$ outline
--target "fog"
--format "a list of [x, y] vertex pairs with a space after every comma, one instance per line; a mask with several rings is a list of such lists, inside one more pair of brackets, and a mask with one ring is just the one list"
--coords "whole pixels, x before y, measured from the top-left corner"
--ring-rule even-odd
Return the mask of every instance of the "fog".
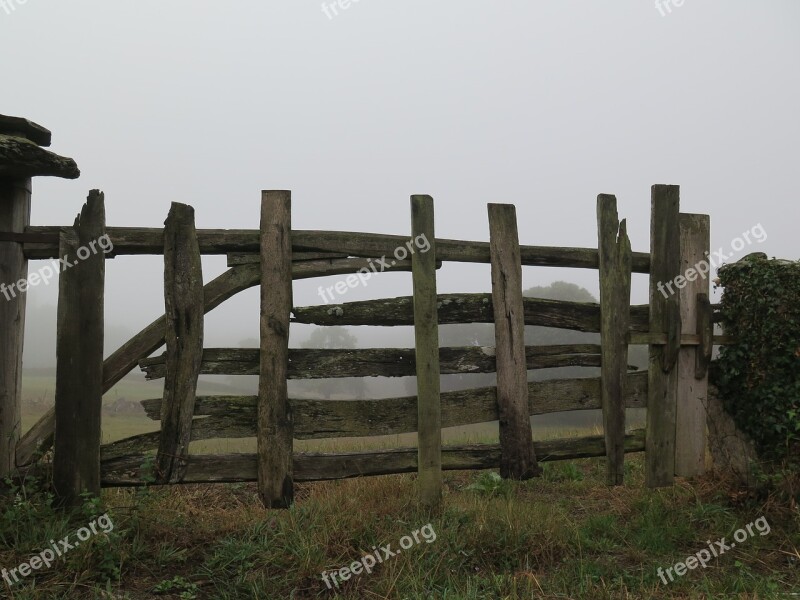
[[[92, 0], [7, 2], [0, 9], [2, 113], [31, 119], [53, 130], [53, 151], [75, 158], [83, 173], [77, 181], [38, 178], [34, 183], [33, 225], [71, 224], [90, 188], [105, 190], [108, 225], [161, 227], [173, 200], [194, 205], [198, 228], [258, 228], [261, 189], [293, 190], [293, 228], [407, 234], [410, 230], [409, 195], [423, 193], [434, 196], [438, 237], [488, 241], [487, 202], [515, 203], [522, 244], [597, 247], [595, 201], [598, 193], [615, 193], [635, 251], [649, 250], [649, 187], [657, 182], [681, 185], [681, 211], [710, 214], [712, 249], [724, 248], [734, 261], [753, 251], [797, 260], [796, 172], [800, 159], [800, 85], [800, 3], [788, 1], [689, 1], [666, 12], [644, 1], [477, 2], [361, 1], [333, 16], [317, 2], [224, 3], [201, 1], [115, 3]], [[121, 256], [107, 263], [106, 318], [118, 339], [134, 333], [164, 312], [162, 258]], [[207, 315], [206, 346], [235, 345], [258, 334], [258, 292], [251, 289]], [[441, 293], [489, 291], [489, 265], [450, 264], [441, 269], [438, 285]], [[392, 272], [348, 292], [345, 301], [411, 294], [410, 274]], [[566, 279], [597, 295], [597, 271], [525, 267], [524, 287]], [[57, 284], [32, 288], [27, 299], [39, 313], [55, 310]], [[340, 279], [295, 282], [295, 305], [319, 304], [318, 287]], [[26, 347], [26, 362], [51, 362], [56, 344], [38, 339]], [[731, 242], [760, 224], [767, 239], [732, 254]], [[363, 346], [383, 341], [388, 332], [362, 327], [356, 332]], [[225, 257], [204, 258], [205, 281], [225, 270]], [[634, 276], [633, 302], [646, 302], [647, 277]], [[310, 328], [292, 327], [293, 346], [308, 338]]]

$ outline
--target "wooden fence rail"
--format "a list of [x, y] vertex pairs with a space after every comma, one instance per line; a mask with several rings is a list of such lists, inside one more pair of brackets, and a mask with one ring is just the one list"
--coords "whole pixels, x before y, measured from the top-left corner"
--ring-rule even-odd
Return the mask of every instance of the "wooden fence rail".
[[[292, 234], [292, 252], [332, 253], [360, 257], [379, 257], [390, 254], [409, 240], [407, 236], [352, 232], [294, 230]], [[521, 263], [526, 266], [539, 266], [598, 269], [599, 261], [597, 249], [585, 248], [520, 246]], [[258, 256], [261, 238], [257, 230], [198, 230], [198, 242], [202, 254], [222, 254], [251, 253]], [[163, 253], [163, 229], [151, 228], [109, 227], [107, 231], [115, 249], [109, 256], [126, 255], [158, 255]], [[436, 239], [436, 261], [490, 263], [489, 243], [463, 240]], [[25, 243], [23, 247], [26, 259], [57, 259], [58, 252], [57, 237], [61, 228], [49, 226], [27, 226], [24, 231], [28, 234], [53, 237], [54, 243]], [[649, 254], [636, 252], [633, 256], [633, 272], [645, 273], [649, 272]]]

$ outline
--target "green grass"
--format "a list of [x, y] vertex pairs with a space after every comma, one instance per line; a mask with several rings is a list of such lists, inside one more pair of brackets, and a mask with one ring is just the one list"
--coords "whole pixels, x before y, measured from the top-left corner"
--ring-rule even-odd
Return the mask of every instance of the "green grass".
[[[710, 475], [660, 490], [644, 489], [642, 455], [628, 455], [625, 486], [610, 489], [604, 484], [605, 466], [601, 458], [545, 464], [541, 478], [525, 482], [505, 481], [490, 472], [446, 472], [443, 510], [431, 513], [417, 507], [415, 475], [385, 476], [296, 486], [296, 503], [290, 511], [264, 511], [252, 484], [105, 490], [102, 499], [116, 526], [111, 534], [98, 536], [54, 564], [4, 591], [2, 597], [24, 600], [74, 598], [142, 599], [361, 598], [482, 600], [526, 598], [789, 598], [800, 593], [800, 510], [781, 507], [771, 498], [758, 498]], [[0, 567], [13, 568], [47, 546], [48, 540], [62, 538], [86, 524], [101, 508], [89, 505], [78, 515], [66, 515], [52, 508], [50, 496], [31, 487], [0, 498]], [[664, 586], [656, 571], [673, 565], [764, 514], [772, 527], [770, 535], [752, 537], [730, 552]], [[438, 538], [433, 543], [422, 543], [329, 591], [320, 573], [345, 566], [389, 542], [396, 549], [399, 539], [430, 522]], [[341, 452], [415, 446], [416, 435], [296, 442], [297, 451]], [[106, 442], [157, 429], [159, 423], [141, 415], [103, 413], [103, 437]], [[497, 424], [483, 424], [444, 431], [445, 444], [496, 443]], [[120, 396], [136, 400], [159, 396], [162, 385], [133, 379], [120, 382], [104, 400], [107, 405]], [[52, 388], [52, 375], [25, 376], [25, 397], [46, 399], [24, 414], [28, 426], [43, 410]], [[255, 452], [254, 439], [193, 442], [192, 453]], [[536, 439], [598, 434], [594, 429], [544, 427], [533, 420]], [[226, 393], [216, 386], [203, 393]]]
[[[464, 600], [531, 598], [790, 598], [800, 592], [800, 512], [747, 495], [710, 476], [658, 490], [644, 489], [642, 455], [629, 456], [627, 485], [611, 489], [603, 483], [605, 468], [601, 459], [546, 464], [543, 477], [525, 482], [499, 481], [487, 472], [446, 472], [443, 510], [433, 513], [418, 508], [413, 475], [375, 477], [297, 486], [297, 500], [291, 511], [262, 510], [253, 485], [183, 486], [145, 490], [105, 490], [103, 500], [116, 526], [112, 533], [70, 553], [59, 563], [7, 591], [9, 599], [116, 598], [280, 599], [341, 598], [444, 598]], [[47, 507], [46, 499], [39, 496], [14, 502], [5, 499], [0, 537], [0, 563], [7, 568], [19, 564], [47, 542], [87, 524], [86, 513], [70, 519]], [[731, 539], [733, 531], [764, 515], [772, 528], [768, 536], [755, 535], [722, 556], [665, 586], [656, 574], [708, 546], [706, 540]], [[343, 583], [336, 593], [325, 586], [320, 573], [340, 568], [390, 542], [396, 550], [400, 539], [430, 522], [437, 540], [418, 544], [376, 566], [372, 574], [360, 574]]]

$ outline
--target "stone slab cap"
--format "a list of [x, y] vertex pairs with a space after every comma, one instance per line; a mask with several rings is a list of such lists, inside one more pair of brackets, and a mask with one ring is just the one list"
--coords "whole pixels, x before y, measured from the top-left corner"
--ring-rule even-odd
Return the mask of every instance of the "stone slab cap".
[[45, 128], [35, 123], [23, 118], [3, 115], [0, 114], [0, 134], [16, 137], [23, 137], [43, 147], [49, 147], [51, 144], [51, 132]]
[[23, 118], [0, 115], [0, 177], [26, 178], [38, 176], [52, 176], [75, 180], [81, 174], [73, 159], [57, 155], [42, 148], [51, 145], [51, 132], [40, 125]]

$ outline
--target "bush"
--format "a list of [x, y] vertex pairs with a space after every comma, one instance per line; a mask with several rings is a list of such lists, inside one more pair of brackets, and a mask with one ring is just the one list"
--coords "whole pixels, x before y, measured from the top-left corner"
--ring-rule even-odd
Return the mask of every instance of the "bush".
[[769, 259], [763, 254], [750, 254], [739, 262], [723, 266], [719, 271], [719, 283], [724, 289], [721, 304], [721, 321], [725, 334], [736, 338], [736, 343], [722, 348], [713, 373], [725, 408], [740, 429], [753, 439], [761, 456], [768, 460], [796, 462], [800, 460], [800, 301], [800, 262]]

